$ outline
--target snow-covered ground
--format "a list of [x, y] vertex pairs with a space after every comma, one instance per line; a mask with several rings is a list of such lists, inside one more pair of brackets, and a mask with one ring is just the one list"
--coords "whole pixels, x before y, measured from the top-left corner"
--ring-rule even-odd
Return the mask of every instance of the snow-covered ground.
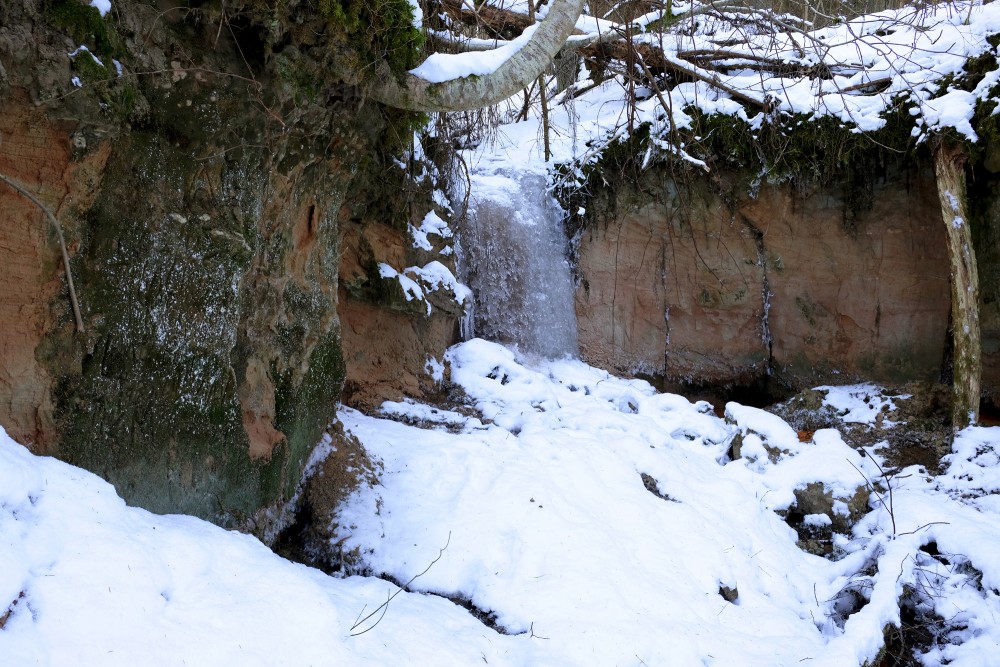
[[[885, 625], [898, 623], [900, 597], [919, 608], [940, 639], [924, 664], [994, 665], [1000, 652], [1000, 459], [1000, 428], [971, 428], [961, 433], [941, 477], [913, 468], [897, 472], [870, 502], [850, 534], [836, 536], [833, 559], [811, 555], [796, 547], [797, 534], [776, 513], [795, 502], [794, 489], [820, 481], [833, 493], [833, 515], [866, 479], [886, 484], [875, 463], [844, 444], [837, 430], [819, 430], [805, 443], [782, 419], [732, 402], [723, 421], [706, 404], [656, 392], [643, 381], [619, 379], [575, 360], [525, 361], [500, 345], [476, 339], [450, 349], [451, 379], [464, 389], [479, 418], [419, 404], [387, 404], [389, 415], [409, 415], [435, 425], [426, 430], [344, 409], [340, 419], [385, 466], [380, 485], [355, 492], [340, 516], [347, 551], [357, 547], [369, 570], [411, 584], [380, 609], [398, 587], [375, 577], [335, 578], [277, 557], [254, 539], [188, 517], [155, 515], [125, 505], [110, 486], [86, 471], [32, 454], [3, 435], [0, 439], [0, 610], [0, 654], [5, 665], [731, 665], [859, 665], [879, 654]], [[829, 389], [828, 402], [858, 418], [865, 397], [878, 394], [851, 387]], [[464, 600], [495, 621], [491, 628], [447, 597]], [[743, 457], [731, 462], [726, 452], [739, 434]], [[811, 516], [816, 525], [833, 522], [837, 516]]]
[[[407, 583], [407, 591], [375, 576], [333, 577], [278, 557], [254, 539], [184, 516], [159, 516], [126, 506], [109, 485], [87, 471], [31, 454], [0, 431], [0, 665], [504, 665], [849, 666], [875, 662], [889, 628], [904, 621], [927, 629], [926, 665], [1000, 666], [1000, 428], [969, 428], [959, 434], [939, 476], [914, 467], [883, 475], [877, 461], [848, 446], [833, 428], [801, 436], [775, 415], [731, 402], [723, 420], [706, 404], [656, 392], [645, 382], [617, 378], [577, 361], [525, 359], [496, 344], [474, 339], [449, 350], [450, 375], [479, 416], [408, 402], [385, 404], [383, 420], [343, 408], [339, 418], [385, 466], [380, 485], [356, 491], [338, 517], [345, 552], [360, 554], [353, 568]], [[815, 35], [802, 65], [828, 62], [836, 76], [818, 82], [768, 80], [735, 71], [725, 82], [752, 95], [776, 94], [780, 110], [838, 117], [868, 130], [878, 126], [882, 111], [904, 95], [915, 107], [919, 134], [949, 126], [969, 136], [972, 109], [998, 79], [992, 71], [974, 91], [938, 90], [936, 80], [959, 70], [966, 56], [990, 49], [985, 36], [1000, 29], [1000, 4], [956, 4], [848, 22]], [[548, 175], [552, 162], [586, 161], [628, 126], [621, 83], [611, 79], [577, 100], [554, 100], [550, 113], [553, 159], [543, 161], [537, 118], [498, 129], [498, 141], [467, 155], [474, 198], [502, 190], [504, 173]], [[828, 404], [846, 421], [890, 424], [878, 387], [826, 387]], [[666, 92], [679, 127], [688, 122], [685, 105], [746, 118], [746, 110], [716, 88], [695, 81]], [[417, 298], [440, 286], [464, 300], [463, 287], [435, 264], [384, 271]], [[806, 553], [781, 515], [786, 512], [831, 541], [828, 558]], [[796, 45], [752, 36], [732, 48], [785, 60]], [[802, 492], [813, 483], [829, 492], [829, 511], [797, 512]], [[668, 56], [724, 38], [705, 29], [667, 47]], [[665, 127], [658, 98], [647, 90], [636, 119]], [[452, 234], [440, 221], [426, 218], [413, 241], [427, 246], [426, 234]], [[872, 95], [856, 85], [891, 78], [887, 89]], [[678, 146], [661, 148], [697, 162]], [[423, 421], [424, 430], [396, 420]]]

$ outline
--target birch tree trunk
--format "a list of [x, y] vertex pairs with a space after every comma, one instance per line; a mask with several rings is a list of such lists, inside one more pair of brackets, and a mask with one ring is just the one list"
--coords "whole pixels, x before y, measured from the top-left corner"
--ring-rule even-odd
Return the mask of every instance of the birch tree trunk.
[[947, 239], [951, 278], [953, 354], [953, 387], [952, 426], [957, 431], [978, 421], [981, 387], [981, 342], [979, 316], [979, 296], [978, 271], [966, 209], [966, 190], [965, 165], [967, 155], [961, 146], [941, 141], [934, 150], [934, 159], [937, 185]]
[[438, 83], [432, 83], [407, 72], [401, 79], [388, 72], [382, 72], [369, 92], [373, 98], [391, 107], [425, 112], [458, 111], [477, 109], [498, 103], [522, 90], [539, 77], [552, 61], [574, 29], [576, 22], [582, 11], [583, 0], [552, 0], [548, 13], [525, 45], [491, 73], [467, 76]]

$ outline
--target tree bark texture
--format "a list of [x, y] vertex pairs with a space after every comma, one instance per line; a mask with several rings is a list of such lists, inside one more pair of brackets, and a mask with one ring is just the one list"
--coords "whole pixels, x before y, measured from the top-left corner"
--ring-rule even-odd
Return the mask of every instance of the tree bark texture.
[[574, 29], [576, 21], [582, 12], [583, 0], [553, 0], [548, 13], [528, 42], [492, 73], [476, 76], [467, 76], [438, 83], [432, 83], [408, 73], [400, 79], [389, 73], [384, 74], [369, 93], [373, 98], [391, 107], [427, 112], [471, 110], [492, 105], [504, 100], [524, 89], [548, 67]]
[[979, 316], [979, 295], [978, 272], [966, 207], [966, 188], [965, 165], [967, 156], [962, 147], [942, 141], [935, 149], [934, 158], [937, 186], [946, 232], [951, 273], [954, 384], [953, 389], [952, 424], [956, 431], [978, 421], [981, 387], [981, 340]]

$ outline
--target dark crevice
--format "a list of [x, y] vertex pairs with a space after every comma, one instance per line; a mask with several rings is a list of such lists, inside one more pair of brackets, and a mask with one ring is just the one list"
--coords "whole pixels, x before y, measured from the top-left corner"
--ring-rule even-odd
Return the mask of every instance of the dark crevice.
[[314, 528], [314, 511], [308, 502], [304, 501], [299, 506], [291, 523], [281, 531], [272, 546], [272, 550], [278, 555], [288, 560], [316, 568], [331, 576], [344, 576], [353, 575], [380, 578], [410, 593], [439, 597], [447, 600], [469, 612], [475, 619], [498, 634], [507, 635], [525, 634], [525, 631], [515, 632], [499, 623], [496, 611], [480, 608], [467, 596], [457, 593], [448, 593], [413, 589], [390, 574], [376, 572], [363, 564], [357, 563], [357, 554], [346, 558], [342, 550], [328, 540], [318, 538]]
[[496, 612], [491, 610], [484, 610], [474, 604], [470, 598], [462, 595], [449, 594], [427, 591], [421, 593], [446, 599], [459, 606], [465, 609], [475, 618], [481, 623], [499, 634], [513, 636], [526, 634], [526, 631], [515, 632], [507, 628], [499, 623]]
[[878, 564], [879, 552], [870, 556], [864, 568], [855, 573], [847, 584], [829, 601], [832, 605], [830, 616], [839, 627], [843, 628], [849, 618], [863, 609], [870, 601], [870, 597], [879, 573]]
[[263, 72], [266, 61], [268, 50], [267, 39], [268, 41], [267, 28], [256, 24], [248, 15], [235, 14], [226, 17], [226, 22], [240, 54], [250, 71], [251, 78], [255, 73]]
[[687, 397], [693, 401], [705, 400], [711, 403], [717, 416], [724, 417], [725, 404], [731, 400], [746, 406], [766, 409], [789, 399], [795, 393], [773, 375], [763, 374], [757, 377], [748, 379], [741, 383], [719, 384], [687, 382], [683, 383], [653, 383], [659, 390], [678, 393]]
[[443, 592], [418, 590], [409, 588], [392, 575], [381, 573], [378, 577], [393, 584], [409, 593], [438, 597], [447, 600], [469, 612], [471, 616], [490, 629], [499, 634], [511, 636], [526, 634], [526, 631], [514, 631], [499, 623], [497, 613], [492, 610], [484, 609], [478, 606], [468, 597], [459, 593], [447, 593]]
[[292, 522], [279, 533], [271, 548], [278, 555], [288, 560], [316, 568], [329, 575], [341, 575], [344, 570], [344, 560], [342, 552], [317, 535], [315, 528], [315, 513], [310, 503], [304, 499], [296, 509]]
[[1000, 426], [1000, 396], [993, 396], [991, 397], [983, 398], [980, 405], [980, 424], [984, 426]]
[[649, 492], [661, 499], [671, 502], [679, 503], [680, 501], [660, 491], [658, 481], [651, 476], [645, 473], [639, 473], [644, 486]]
[[770, 327], [770, 300], [772, 295], [770, 290], [767, 257], [763, 232], [744, 216], [740, 216], [743, 223], [752, 234], [757, 254], [757, 263], [761, 270], [761, 281], [762, 285], [761, 294], [762, 302], [761, 325], [761, 332], [762, 340], [767, 352], [766, 371], [768, 376], [774, 376], [773, 357], [773, 339]]

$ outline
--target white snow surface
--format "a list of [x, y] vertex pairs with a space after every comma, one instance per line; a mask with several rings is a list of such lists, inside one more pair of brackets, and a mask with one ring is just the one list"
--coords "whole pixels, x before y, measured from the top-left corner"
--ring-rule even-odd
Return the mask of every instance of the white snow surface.
[[387, 279], [395, 279], [399, 281], [407, 301], [416, 300], [425, 302], [426, 314], [430, 315], [432, 311], [432, 305], [426, 299], [427, 294], [443, 288], [451, 291], [455, 301], [459, 304], [463, 304], [470, 294], [469, 288], [458, 281], [450, 269], [439, 261], [433, 260], [422, 267], [418, 266], [407, 267], [401, 271], [397, 271], [386, 263], [379, 263], [379, 269], [380, 277]]
[[[926, 592], [925, 606], [941, 617], [941, 641], [923, 659], [925, 664], [992, 665], [1000, 648], [1000, 537], [996, 530], [1000, 428], [971, 428], [959, 434], [945, 474], [934, 479], [908, 468], [892, 478], [895, 535], [888, 509], [875, 499], [850, 535], [838, 536], [839, 561], [806, 554], [776, 511], [788, 507], [794, 488], [822, 480], [838, 497], [879, 474], [873, 463], [845, 445], [835, 429], [817, 432], [812, 443], [801, 443], [787, 424], [762, 411], [730, 402], [728, 422], [714, 416], [709, 405], [658, 392], [643, 381], [620, 379], [571, 359], [527, 363], [497, 344], [475, 339], [448, 351], [451, 377], [468, 396], [480, 417], [411, 402], [386, 404], [385, 414], [424, 422], [423, 429], [342, 409], [341, 421], [385, 467], [380, 486], [357, 490], [339, 516], [346, 548], [359, 547], [368, 569], [411, 584], [384, 611], [352, 631], [355, 620], [377, 609], [397, 587], [374, 577], [335, 578], [277, 557], [255, 539], [184, 516], [159, 516], [126, 506], [109, 485], [86, 471], [30, 453], [0, 432], [0, 656], [10, 665], [742, 665], [859, 665], [878, 654], [884, 625], [898, 622], [898, 598], [911, 587]], [[783, 450], [777, 459], [729, 461], [726, 450], [737, 431]], [[485, 626], [445, 594], [492, 613], [507, 635]], [[843, 604], [856, 590], [869, 600], [859, 611]], [[739, 591], [733, 604], [720, 595], [722, 586]], [[948, 558], [935, 558], [920, 546], [931, 544]], [[813, 515], [809, 525], [828, 526], [829, 517]]]
[[420, 227], [416, 227], [411, 224], [409, 226], [410, 233], [413, 238], [413, 247], [427, 251], [432, 251], [432, 244], [429, 238], [430, 233], [444, 238], [448, 238], [452, 237], [453, 233], [446, 222], [433, 210], [430, 210], [425, 216]]
[[523, 33], [515, 39], [504, 43], [497, 48], [485, 51], [474, 51], [456, 54], [434, 53], [415, 69], [411, 70], [411, 73], [432, 83], [439, 83], [449, 80], [462, 78], [474, 75], [486, 75], [495, 71], [526, 45], [537, 28], [536, 24], [525, 29]]
[[125, 505], [113, 488], [96, 476], [53, 459], [34, 456], [0, 431], [0, 601], [0, 619], [6, 617], [0, 632], [0, 663], [14, 667], [30, 665], [214, 666], [227, 665], [415, 665], [431, 654], [442, 664], [471, 664], [485, 655], [491, 657], [506, 638], [486, 636], [465, 611], [442, 599], [417, 595], [403, 595], [393, 600], [393, 615], [383, 619], [378, 632], [350, 638], [350, 627], [365, 605], [377, 606], [391, 586], [382, 581], [357, 577], [335, 580], [307, 567], [282, 560], [255, 539], [187, 516], [158, 516]]
[[[833, 408], [844, 422], [855, 423], [874, 424], [880, 415], [884, 416], [897, 408], [893, 398], [909, 398], [909, 395], [888, 396], [878, 385], [867, 383], [866, 384], [835, 386], [821, 386], [815, 388], [826, 393], [823, 404]], [[885, 420], [887, 424], [892, 422]]]

